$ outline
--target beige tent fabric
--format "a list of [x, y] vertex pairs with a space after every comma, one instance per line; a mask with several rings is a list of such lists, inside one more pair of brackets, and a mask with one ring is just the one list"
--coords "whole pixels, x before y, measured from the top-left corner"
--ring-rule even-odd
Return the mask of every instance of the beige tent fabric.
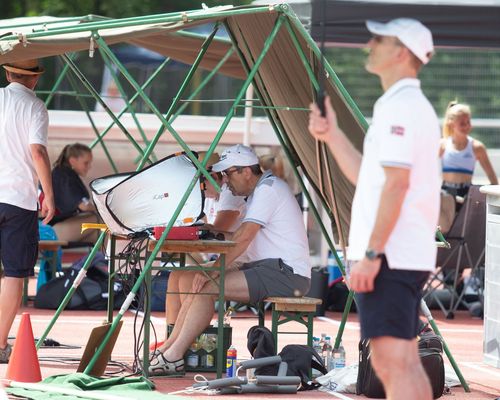
[[[311, 184], [320, 192], [331, 213], [332, 221], [339, 229], [337, 238], [341, 240], [342, 244], [347, 245], [347, 240], [351, 205], [354, 192], [354, 187], [340, 171], [328, 150], [318, 150], [325, 146], [317, 144], [307, 131], [308, 119], [308, 112], [279, 110], [273, 113], [274, 119], [283, 125], [285, 135], [290, 143], [289, 147], [295, 155], [296, 165], [302, 165], [302, 170], [310, 179]], [[308, 107], [313, 100], [313, 86], [293, 44], [292, 40], [284, 24], [275, 41], [263, 61], [256, 79], [259, 89], [263, 94], [267, 106]], [[228, 22], [248, 63], [252, 66], [262, 50], [266, 39], [272, 30], [278, 13], [261, 15], [248, 15], [228, 18]], [[357, 148], [361, 150], [364, 133], [362, 126], [355, 118], [353, 114], [336, 88], [329, 84], [327, 90], [338, 113], [340, 126], [349, 136]], [[303, 51], [310, 59], [310, 54], [305, 40], [297, 33]], [[327, 156], [323, 157], [323, 151]]]
[[[74, 28], [85, 27], [85, 23], [75, 22], [67, 22], [53, 23], [59, 19], [51, 17], [32, 17], [0, 21], [0, 37], [8, 34], [12, 34], [19, 37], [19, 40], [0, 41], [0, 65], [25, 59], [41, 58], [79, 51], [84, 51], [90, 49], [90, 39], [92, 32], [87, 30], [82, 32], [58, 34], [42, 37], [32, 38], [26, 37], [26, 42], [22, 41], [23, 35], [28, 35], [34, 31], [41, 32], [48, 26], [52, 28]], [[189, 28], [202, 24], [216, 21], [216, 19], [207, 19], [202, 21], [153, 24], [130, 27], [98, 30], [99, 35], [110, 45], [121, 43], [127, 43], [150, 49], [163, 55], [188, 64], [193, 63], [201, 47], [202, 40], [177, 34], [177, 30]], [[212, 42], [206, 55], [199, 67], [209, 70], [213, 69], [215, 66], [231, 47], [231, 43], [215, 38]], [[220, 70], [222, 74], [242, 79], [245, 75], [237, 55], [233, 54], [225, 63]], [[18, 24], [35, 24], [28, 27], [12, 28], [7, 27]]]
[[[194, 61], [204, 40], [194, 37], [188, 37], [176, 31], [203, 23], [220, 21], [227, 23], [246, 62], [251, 66], [261, 53], [266, 39], [270, 34], [279, 15], [289, 16], [276, 11], [271, 6], [268, 12], [241, 14], [224, 11], [219, 15], [197, 21], [147, 24], [124, 28], [98, 29], [99, 34], [110, 44], [125, 42], [144, 47], [188, 64]], [[335, 235], [342, 245], [347, 245], [351, 205], [354, 192], [354, 188], [345, 177], [327, 149], [310, 137], [307, 131], [308, 111], [272, 110], [271, 115], [294, 159], [294, 163], [306, 176], [327, 207]], [[262, 94], [264, 106], [308, 107], [314, 97], [313, 86], [284, 24], [264, 60], [255, 79], [257, 87]], [[89, 50], [91, 32], [87, 30], [79, 33], [51, 35], [40, 38], [34, 38], [22, 43], [18, 40], [7, 41], [1, 37], [9, 32], [28, 34], [33, 27], [26, 28], [22, 33], [4, 26], [13, 25], [12, 21], [0, 21], [0, 60], [1, 64], [23, 59], [48, 57], [74, 51]], [[356, 147], [361, 151], [364, 128], [337, 87], [328, 81], [326, 89], [338, 113], [339, 125], [348, 135]], [[211, 70], [230, 48], [230, 42], [214, 39], [201, 66]], [[236, 52], [228, 60], [220, 71], [229, 76], [244, 78], [246, 74]], [[317, 75], [318, 63], [304, 38], [297, 28], [293, 28], [307, 58], [312, 61]], [[38, 29], [43, 29], [44, 17], [40, 17]], [[70, 26], [86, 26], [71, 21]], [[251, 9], [253, 7], [240, 7], [234, 10]], [[290, 18], [293, 27], [296, 18]]]

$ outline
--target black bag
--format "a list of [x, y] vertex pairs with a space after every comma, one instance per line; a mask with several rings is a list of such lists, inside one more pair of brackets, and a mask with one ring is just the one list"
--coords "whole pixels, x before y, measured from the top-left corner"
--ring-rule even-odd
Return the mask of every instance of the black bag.
[[[345, 308], [349, 294], [349, 290], [345, 282], [338, 280], [340, 281], [335, 282], [329, 286], [326, 297], [325, 308], [331, 311], [343, 312]], [[350, 312], [356, 312], [356, 307], [355, 302], [352, 302]]]
[[[429, 378], [431, 385], [434, 399], [441, 397], [444, 390], [445, 381], [443, 355], [442, 357], [443, 347], [442, 339], [432, 331], [428, 331], [421, 334], [418, 344], [418, 351], [423, 367]], [[356, 395], [363, 394], [371, 398], [385, 398], [385, 392], [382, 384], [372, 367], [370, 360], [369, 340], [366, 339], [359, 342], [359, 361], [358, 374], [356, 386]]]
[[315, 382], [312, 382], [309, 377], [310, 369], [315, 369], [324, 374], [328, 372], [323, 363], [322, 359], [314, 349], [306, 345], [286, 345], [279, 354], [281, 357], [282, 361], [288, 363], [287, 376], [299, 376], [301, 379], [301, 385], [298, 391], [311, 390], [315, 389], [321, 385]]
[[[310, 382], [309, 376], [309, 372], [311, 368], [318, 370], [324, 375], [328, 372], [325, 367], [321, 358], [315, 350], [308, 346], [304, 345], [286, 345], [279, 354], [282, 360], [288, 364], [287, 376], [299, 376], [301, 379], [301, 385], [299, 390], [309, 390], [314, 389], [320, 386], [319, 384]], [[266, 327], [254, 326], [248, 331], [247, 338], [247, 347], [250, 353], [255, 359], [274, 356], [276, 352], [276, 347], [274, 339], [270, 330]], [[276, 376], [278, 371], [279, 365], [273, 365], [257, 368], [254, 375], [267, 375]]]
[[[106, 262], [103, 256], [97, 254], [87, 271], [87, 275], [82, 281], [74, 293], [65, 309], [76, 310], [106, 310], [108, 298], [108, 282], [109, 276], [106, 270]], [[53, 279], [40, 287], [35, 298], [34, 307], [44, 309], [57, 309], [60, 305], [71, 287], [83, 264], [82, 260], [79, 260], [69, 269], [64, 272], [63, 276]], [[122, 286], [120, 282], [115, 282], [114, 287], [114, 305], [116, 309], [120, 307], [125, 299]]]

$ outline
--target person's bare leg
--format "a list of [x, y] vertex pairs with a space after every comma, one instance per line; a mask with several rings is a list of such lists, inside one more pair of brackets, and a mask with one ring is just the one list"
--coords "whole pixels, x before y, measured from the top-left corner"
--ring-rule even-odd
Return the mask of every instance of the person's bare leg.
[[6, 348], [8, 337], [12, 324], [20, 307], [22, 297], [24, 278], [5, 277], [2, 282], [0, 297], [0, 348]]
[[431, 386], [427, 376], [423, 368], [418, 355], [417, 343], [415, 339], [408, 340], [385, 336], [372, 339], [370, 343], [372, 354], [371, 360], [374, 369], [384, 386], [386, 394], [388, 400], [397, 400], [401, 399], [410, 400], [429, 400], [433, 399]]
[[[175, 339], [164, 353], [165, 358], [170, 361], [175, 361], [181, 359], [184, 355], [186, 351], [199, 334], [208, 326], [213, 316], [213, 302], [216, 296], [211, 296], [211, 301], [206, 300], [208, 295], [195, 295], [184, 318], [190, 323], [183, 323], [181, 327], [178, 331]], [[227, 274], [225, 281], [225, 299], [244, 302], [249, 302], [249, 291], [244, 273], [240, 271], [235, 271]], [[214, 282], [208, 281], [202, 290], [203, 293], [212, 293], [218, 290]], [[177, 330], [177, 325], [174, 330]]]
[[176, 281], [177, 291], [185, 292], [179, 296], [181, 305], [176, 317], [174, 324], [174, 328], [168, 337], [162, 345], [158, 349], [163, 352], [174, 342], [180, 331], [184, 323], [186, 315], [193, 299], [193, 294], [187, 294], [191, 289], [192, 285], [192, 281], [195, 274], [187, 271], [177, 274]]
[[174, 324], [177, 318], [177, 316], [181, 307], [181, 301], [179, 293], [179, 283], [182, 272], [176, 271], [172, 271], [169, 275], [168, 280], [166, 298], [165, 302], [166, 314], [166, 324]]

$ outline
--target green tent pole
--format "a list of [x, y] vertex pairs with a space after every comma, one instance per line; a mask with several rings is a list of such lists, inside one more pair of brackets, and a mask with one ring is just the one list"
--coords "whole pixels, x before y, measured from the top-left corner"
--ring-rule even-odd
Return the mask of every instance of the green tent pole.
[[43, 343], [48, 334], [54, 325], [59, 316], [69, 302], [72, 296], [78, 287], [80, 283], [85, 277], [86, 273], [92, 262], [98, 250], [101, 246], [103, 242], [106, 235], [105, 231], [103, 231], [98, 238], [96, 243], [92, 249], [85, 262], [67, 293], [55, 313], [49, 324], [43, 333], [38, 340], [36, 344], [37, 351]]
[[171, 219], [157, 243], [136, 282], [98, 348], [85, 370], [84, 373], [88, 374], [92, 369], [103, 350], [116, 328], [123, 315], [130, 305], [134, 298], [147, 273], [148, 273], [167, 235], [184, 205], [196, 182], [201, 173], [201, 169], [205, 170], [205, 165], [220, 139], [225, 128], [234, 114], [235, 106], [240, 102], [253, 79], [264, 58], [271, 46], [283, 22], [283, 17], [280, 15], [271, 33], [266, 40], [262, 51], [250, 72], [234, 102], [232, 107], [208, 151], [196, 174], [181, 200]]
[[[148, 146], [149, 142], [141, 125], [136, 115], [134, 107], [132, 105], [132, 101], [129, 100], [127, 95], [118, 77], [113, 68], [112, 64], [109, 59], [105, 52], [103, 52], [99, 47], [99, 51], [105, 63], [108, 68], [113, 79], [121, 95], [121, 97], [124, 101], [128, 111], [131, 115], [140, 134], [146, 146]], [[153, 162], [158, 161], [154, 153], [152, 153], [151, 158]]]
[[438, 336], [440, 336], [443, 342], [443, 347], [446, 354], [454, 370], [458, 377], [465, 392], [470, 392], [470, 389], [457, 364], [446, 343], [438, 328], [430, 311], [424, 299], [422, 299], [420, 304], [421, 310], [424, 315], [427, 319], [433, 330]]
[[[68, 79], [75, 92], [77, 93], [76, 97], [81, 107], [84, 111], [87, 117], [96, 136], [99, 136], [99, 132], [97, 127], [94, 122], [94, 120], [90, 114], [89, 109], [87, 103], [84, 98], [81, 98], [78, 94], [78, 88], [74, 78], [70, 75], [68, 75]], [[110, 154], [104, 141], [100, 141], [101, 145], [104, 152], [114, 172], [117, 174], [118, 170]]]
[[[289, 149], [293, 147], [291, 143], [286, 144], [284, 140], [285, 135], [280, 134], [280, 130], [275, 124], [280, 120], [277, 116], [273, 118], [268, 110], [265, 110], [276, 133], [282, 147], [285, 152], [305, 196], [319, 225], [324, 237], [328, 244], [336, 260], [340, 270], [343, 276], [346, 276], [345, 268], [325, 227], [310, 195], [307, 188], [303, 182], [302, 178], [295, 167], [295, 163]], [[336, 349], [339, 347], [347, 319], [354, 297], [354, 292], [350, 290], [348, 296], [334, 345]], [[245, 68], [248, 69], [248, 65], [243, 55], [239, 52], [240, 58]], [[253, 85], [257, 94], [263, 101], [263, 97], [257, 85]], [[226, 29], [234, 43], [235, 39], [229, 27], [226, 24]], [[317, 85], [316, 79], [313, 73], [309, 75], [314, 85]], [[306, 61], [305, 63], [306, 69], [310, 70]], [[285, 131], [284, 127], [280, 124], [282, 132]], [[296, 39], [294, 43], [297, 48], [298, 42]], [[299, 46], [296, 50], [301, 50]], [[325, 204], [322, 205], [327, 209]]]
[[[123, 75], [140, 95], [151, 110], [160, 120], [173, 136], [186, 153], [186, 154], [214, 187], [220, 192], [220, 188], [211, 176], [201, 165], [190, 149], [178, 134], [172, 127], [167, 120], [159, 111], [149, 98], [141, 89], [137, 83], [110, 49], [102, 38], [96, 35], [96, 40], [112, 61], [118, 68]], [[138, 170], [142, 168], [147, 158], [158, 141], [160, 134], [158, 134], [151, 142], [146, 151], [141, 162], [138, 167]], [[201, 50], [195, 62], [196, 66], [201, 62], [202, 56], [200, 58], [200, 54], [204, 55], [211, 41], [215, 35], [215, 30], [203, 45]], [[194, 64], [190, 71], [190, 72], [194, 73], [195, 66]], [[185, 81], [183, 87], [187, 85]]]
[[[104, 20], [82, 24], [70, 27], [48, 28], [45, 30], [25, 34], [27, 40], [63, 34], [86, 32], [109, 29], [124, 28], [143, 25], [191, 22], [213, 18], [218, 20], [223, 19], [229, 16], [254, 14], [263, 13], [269, 13], [277, 10], [281, 7], [279, 5], [269, 6], [255, 7], [213, 12], [197, 10], [177, 13], [155, 15], [117, 19]], [[19, 36], [12, 34], [2, 38], [2, 41], [19, 41]]]
[[59, 75], [55, 83], [52, 88], [51, 92], [50, 93], [45, 101], [45, 105], [47, 108], [53, 98], [55, 93], [63, 80], [69, 69], [69, 65], [63, 64], [63, 69]]
[[108, 114], [123, 132], [129, 140], [141, 155], [143, 154], [143, 150], [137, 143], [120, 121], [118, 120], [114, 114], [108, 107], [102, 99], [97, 91], [93, 88], [91, 84], [88, 80], [78, 68], [68, 55], [64, 54], [62, 56], [65, 61], [71, 69], [80, 80], [86, 88], [103, 107]]
[[[166, 58], [141, 87], [142, 90], [145, 90], [152, 82], [156, 77], [171, 60], [170, 58]], [[99, 136], [99, 137], [92, 142], [89, 147], [92, 148], [98, 143], [102, 141], [103, 138], [115, 124], [114, 119]], [[124, 106], [117, 115], [117, 120], [127, 111], [128, 107]], [[132, 103], [139, 97], [139, 93], [136, 92], [130, 99], [130, 103]]]

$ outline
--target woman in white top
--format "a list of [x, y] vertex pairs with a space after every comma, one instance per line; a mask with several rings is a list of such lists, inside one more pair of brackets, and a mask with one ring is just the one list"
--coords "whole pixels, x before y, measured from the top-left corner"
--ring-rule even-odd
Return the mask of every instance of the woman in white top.
[[447, 192], [454, 196], [465, 196], [471, 185], [476, 160], [479, 162], [486, 174], [491, 184], [498, 184], [498, 180], [494, 170], [489, 159], [486, 148], [482, 142], [469, 136], [472, 128], [471, 121], [471, 112], [469, 106], [452, 101], [448, 105], [443, 124], [443, 139], [441, 140], [440, 155], [442, 159], [443, 183], [442, 188]]

